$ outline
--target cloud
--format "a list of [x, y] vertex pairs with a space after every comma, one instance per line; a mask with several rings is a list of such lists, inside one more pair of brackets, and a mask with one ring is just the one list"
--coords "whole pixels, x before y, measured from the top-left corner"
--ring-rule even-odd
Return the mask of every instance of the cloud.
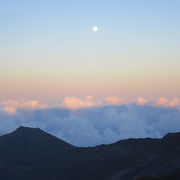
[[171, 101], [166, 98], [163, 97], [159, 99], [155, 104], [155, 106], [171, 107], [175, 107], [180, 105], [180, 101], [176, 98], [175, 98], [172, 100]]
[[112, 97], [108, 97], [104, 100], [107, 102], [113, 105], [118, 105], [122, 104], [123, 100], [122, 98], [115, 96], [110, 96]]
[[13, 114], [17, 112], [16, 108], [13, 106], [5, 106], [3, 109], [4, 111], [8, 113]]
[[[4, 134], [14, 130], [19, 126], [38, 127], [74, 145], [79, 146], [94, 146], [96, 145], [112, 143], [119, 140], [129, 138], [157, 137], [161, 137], [169, 132], [173, 132], [180, 131], [180, 110], [175, 107], [166, 107], [150, 105], [144, 106], [140, 106], [136, 104], [128, 104], [130, 105], [112, 106], [100, 106], [96, 107], [92, 106], [86, 108], [69, 110], [71, 109], [56, 108], [34, 109], [30, 111], [25, 108], [19, 108], [17, 112], [13, 114], [7, 113], [2, 108], [0, 111], [0, 134]], [[94, 97], [87, 97], [82, 101], [92, 101]]]
[[88, 107], [101, 106], [102, 104], [102, 102], [97, 100], [95, 100], [93, 96], [87, 96], [83, 99], [82, 99], [75, 97], [68, 97], [64, 98], [64, 99], [62, 103], [63, 106], [65, 107], [73, 110], [74, 109], [86, 108]]
[[141, 97], [140, 96], [137, 100], [137, 104], [143, 106], [149, 103], [148, 102], [146, 99], [145, 99]]
[[173, 100], [169, 102], [169, 106], [173, 107], [176, 106], [180, 105], [180, 101], [176, 98], [174, 99]]
[[25, 99], [21, 99], [20, 101], [10, 100], [4, 101], [1, 103], [1, 107], [3, 107], [4, 111], [10, 113], [16, 113], [17, 111], [17, 109], [44, 109], [48, 107], [48, 105], [46, 104], [41, 104], [36, 100], [30, 100], [26, 101]]

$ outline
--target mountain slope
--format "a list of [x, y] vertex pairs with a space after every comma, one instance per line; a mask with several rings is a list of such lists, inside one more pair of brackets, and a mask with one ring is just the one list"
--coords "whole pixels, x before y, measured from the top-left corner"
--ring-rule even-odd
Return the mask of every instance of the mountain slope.
[[37, 128], [32, 128], [20, 127], [12, 133], [0, 137], [0, 180], [3, 173], [6, 180], [9, 175], [11, 179], [17, 176], [17, 180], [22, 177], [26, 177], [26, 173], [32, 175], [37, 176], [36, 171], [40, 169], [45, 169], [58, 159], [65, 157], [65, 153], [66, 154], [74, 148], [73, 146], [47, 133]]
[[[93, 180], [99, 179], [116, 180], [131, 180], [141, 178], [145, 180], [149, 177], [154, 177], [167, 176], [180, 168], [180, 133], [174, 133], [168, 134], [161, 139], [153, 139], [149, 138], [139, 139], [132, 139], [122, 140], [110, 145], [104, 145], [88, 148], [77, 148], [37, 128], [29, 128], [21, 127], [9, 134], [0, 137], [0, 180], [19, 180], [23, 179], [30, 180], [60, 180], [64, 179]], [[179, 171], [175, 172], [177, 176]]]

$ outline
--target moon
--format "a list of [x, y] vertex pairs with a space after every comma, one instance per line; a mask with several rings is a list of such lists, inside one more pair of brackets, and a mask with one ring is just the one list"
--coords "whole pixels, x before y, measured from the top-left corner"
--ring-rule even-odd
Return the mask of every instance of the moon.
[[97, 26], [93, 26], [92, 29], [92, 31], [97, 32], [98, 31], [98, 27]]

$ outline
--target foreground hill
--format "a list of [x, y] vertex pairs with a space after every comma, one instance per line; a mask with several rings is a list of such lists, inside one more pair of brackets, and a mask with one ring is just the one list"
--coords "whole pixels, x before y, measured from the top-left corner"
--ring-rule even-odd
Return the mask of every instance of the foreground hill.
[[75, 147], [41, 130], [37, 128], [32, 128], [20, 127], [12, 133], [0, 137], [0, 179], [4, 180], [68, 180], [72, 179], [79, 180], [134, 180], [138, 179], [143, 180], [155, 180], [163, 179], [161, 180], [180, 179], [180, 133], [172, 133], [168, 134], [161, 139], [153, 139], [149, 138], [139, 139], [132, 139], [122, 140], [113, 144], [87, 148], [81, 148]]

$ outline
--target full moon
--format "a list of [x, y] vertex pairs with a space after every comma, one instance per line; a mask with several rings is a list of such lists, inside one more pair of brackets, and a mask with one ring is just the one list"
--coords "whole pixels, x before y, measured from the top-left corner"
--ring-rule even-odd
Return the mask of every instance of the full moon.
[[92, 30], [95, 32], [97, 32], [98, 31], [98, 27], [97, 26], [93, 26]]

